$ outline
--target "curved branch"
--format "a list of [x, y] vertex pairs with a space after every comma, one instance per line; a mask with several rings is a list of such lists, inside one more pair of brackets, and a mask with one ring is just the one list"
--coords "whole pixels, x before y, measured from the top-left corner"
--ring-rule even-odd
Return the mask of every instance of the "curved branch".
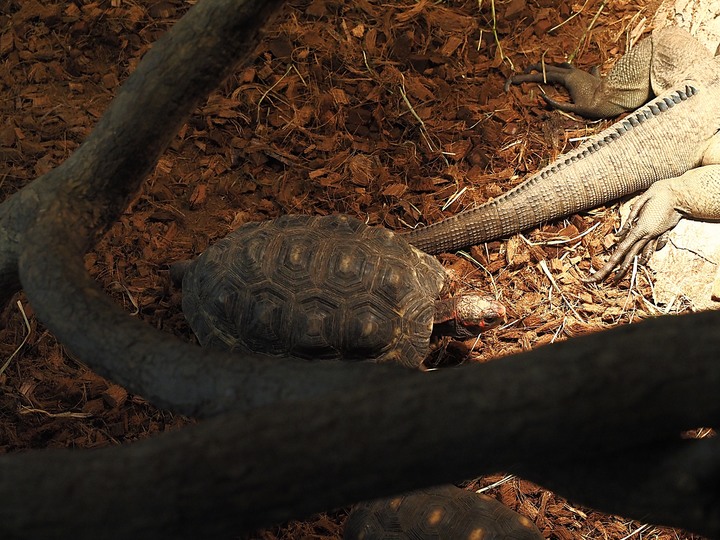
[[[181, 343], [127, 315], [106, 296], [84, 272], [80, 254], [67, 254], [51, 235], [35, 234], [26, 238], [33, 249], [24, 254], [19, 263], [24, 289], [39, 317], [62, 342], [93, 369], [162, 406], [203, 417], [237, 408], [251, 408], [283, 400], [297, 400], [360, 386], [402, 389], [419, 378], [436, 385], [441, 376], [409, 372], [390, 366], [325, 362], [300, 362], [238, 353], [228, 354]], [[558, 416], [597, 416], [605, 406], [617, 424], [629, 421], [630, 416], [621, 412], [632, 407], [644, 415], [652, 430], [662, 429], [679, 410], [667, 397], [690, 393], [698, 412], [711, 412], [717, 405], [713, 389], [720, 387], [720, 364], [713, 360], [720, 357], [720, 333], [716, 332], [718, 313], [704, 313], [678, 317], [663, 317], [583, 337], [496, 362], [512, 370], [491, 381], [494, 387], [483, 392], [503, 390], [492, 403], [496, 406], [505, 400], [516, 409], [551, 407]], [[456, 377], [456, 385], [472, 395], [479, 386], [486, 387], [486, 377], [469, 367], [441, 377]], [[693, 414], [694, 423], [674, 425], [677, 430], [713, 424], [712, 415], [704, 421]], [[522, 376], [536, 377], [523, 383]], [[432, 403], [443, 400], [439, 394]], [[538, 359], [527, 363], [525, 357]]]
[[[208, 534], [205, 528], [235, 526], [237, 532], [359, 500], [501, 470], [516, 470], [573, 496], [576, 500], [636, 517], [716, 535], [717, 518], [706, 508], [709, 494], [703, 485], [691, 499], [673, 498], [672, 513], [662, 497], [637, 504], [637, 492], [626, 490], [627, 497], [617, 497], [617, 471], [632, 464], [647, 475], [675, 456], [655, 454], [623, 460], [622, 450], [657, 441], [669, 444], [683, 429], [720, 424], [720, 402], [715, 398], [720, 381], [718, 312], [659, 318], [579, 338], [481, 365], [424, 374], [385, 366], [262, 359], [254, 356], [230, 355], [177, 343], [124, 313], [102, 294], [86, 275], [78, 284], [81, 262], [37, 237], [34, 244], [58, 263], [39, 270], [29, 256], [20, 260], [25, 292], [53, 332], [92, 367], [163, 405], [207, 415], [238, 408], [243, 412], [211, 420], [198, 427], [129, 448], [108, 450], [89, 458], [37, 456], [25, 463], [13, 462], [0, 463], [0, 496], [18, 482], [42, 487], [33, 500], [52, 500], [64, 486], [72, 485], [78, 508], [62, 508], [61, 515], [31, 514], [34, 525], [21, 521], [19, 531], [58, 523], [83, 507], [85, 529], [101, 536], [172, 533], [177, 539]], [[147, 491], [179, 494], [133, 511], [133, 519], [122, 525], [106, 518], [110, 508], [127, 504]], [[678, 474], [692, 474], [694, 463], [680, 460], [663, 486], [675, 487]], [[91, 525], [88, 507], [103, 518]], [[272, 489], [281, 481], [285, 487], [280, 495]], [[52, 478], [52, 486], [37, 483], [45, 477]], [[198, 504], [198, 493], [213, 493]], [[13, 519], [29, 519], [26, 511]], [[277, 405], [247, 411], [277, 401]]]

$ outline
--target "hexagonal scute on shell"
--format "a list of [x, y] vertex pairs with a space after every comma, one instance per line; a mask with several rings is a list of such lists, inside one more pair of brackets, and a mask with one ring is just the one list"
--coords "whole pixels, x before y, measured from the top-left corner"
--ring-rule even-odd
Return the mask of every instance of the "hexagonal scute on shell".
[[404, 306], [409, 295], [418, 294], [419, 284], [416, 279], [408, 279], [407, 262], [399, 261], [388, 258], [377, 268], [377, 273], [373, 287], [373, 291], [381, 298], [385, 300], [388, 306], [394, 306], [396, 309]]
[[434, 304], [422, 296], [419, 292], [415, 291], [415, 296], [403, 306], [407, 313], [412, 313], [412, 316], [403, 316], [400, 320], [402, 325], [395, 342], [393, 348], [389, 349], [381, 361], [389, 361], [408, 366], [420, 365], [428, 353], [433, 326], [435, 311]]
[[291, 340], [292, 344], [290, 351], [293, 356], [309, 359], [333, 359], [340, 358], [342, 348], [340, 327], [341, 319], [339, 314], [341, 307], [338, 299], [329, 297], [323, 290], [313, 289], [297, 295], [296, 294], [295, 311]]
[[[401, 524], [397, 512], [380, 512], [372, 506], [365, 504], [360, 504], [355, 507], [349, 517], [345, 524], [345, 529], [343, 537], [346, 540], [377, 540], [382, 539], [393, 540], [407, 537]], [[398, 505], [402, 503], [402, 497], [398, 497], [392, 500]]]
[[375, 252], [387, 254], [382, 258], [385, 263], [394, 259], [407, 269], [409, 268], [415, 276], [413, 281], [428, 295], [434, 298], [440, 295], [448, 279], [447, 273], [436, 258], [415, 248], [391, 231], [380, 227], [368, 227], [360, 233], [368, 248]]
[[420, 490], [395, 497], [357, 504], [345, 523], [344, 540], [417, 540], [440, 539], [467, 540], [543, 540], [542, 536], [532, 521], [489, 497], [448, 485]]
[[[236, 334], [245, 346], [252, 350], [274, 355], [284, 355], [290, 353], [294, 302], [293, 292], [268, 281], [250, 288], [244, 298], [245, 302], [233, 311], [241, 314], [237, 324]], [[232, 317], [232, 312], [227, 314]]]
[[224, 268], [219, 260], [205, 260], [201, 267], [194, 266], [189, 269], [184, 278], [183, 283], [192, 285], [187, 287], [188, 292], [183, 294], [182, 303], [183, 311], [191, 327], [195, 333], [201, 345], [225, 348], [232, 348], [237, 340], [238, 306], [243, 305], [244, 301], [239, 297], [243, 294], [234, 284], [233, 280], [211, 278], [224, 273]]
[[342, 238], [339, 242], [334, 238], [329, 238], [319, 247], [317, 263], [318, 280], [324, 284], [330, 294], [348, 295], [357, 294], [369, 290], [374, 277], [373, 273], [377, 267], [377, 261], [379, 257], [369, 252], [366, 247], [355, 238]]
[[350, 298], [343, 312], [343, 323], [341, 327], [342, 337], [342, 354], [345, 359], [360, 359], [365, 358], [383, 360], [390, 350], [395, 348], [403, 330], [403, 324], [402, 317], [395, 311], [383, 303], [376, 301], [379, 299], [371, 294], [358, 294], [356, 298]]
[[267, 277], [266, 261], [273, 256], [267, 249], [277, 234], [272, 227], [262, 224], [266, 226], [248, 228], [244, 225], [206, 250], [197, 261], [204, 261], [213, 260], [222, 264], [224, 269], [220, 272], [212, 274], [215, 278], [235, 281], [238, 286], [246, 286], [264, 281]]
[[318, 252], [318, 247], [322, 242], [325, 236], [322, 231], [310, 228], [279, 230], [265, 251], [266, 256], [267, 272], [274, 283], [282, 283], [284, 287], [293, 289], [298, 292], [317, 285], [316, 267], [317, 268], [316, 256]]
[[356, 237], [359, 232], [369, 227], [361, 221], [350, 216], [339, 214], [326, 216], [316, 216], [312, 217], [306, 216], [284, 216], [275, 221], [281, 222], [286, 219], [290, 220], [297, 219], [296, 224], [300, 225], [305, 219], [308, 227], [320, 229], [328, 235], [336, 238], [345, 237], [351, 238]]

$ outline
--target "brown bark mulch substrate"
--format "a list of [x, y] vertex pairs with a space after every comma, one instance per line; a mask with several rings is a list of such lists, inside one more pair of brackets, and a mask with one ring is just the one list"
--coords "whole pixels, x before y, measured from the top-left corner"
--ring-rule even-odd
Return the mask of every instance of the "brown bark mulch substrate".
[[[441, 219], [502, 193], [604, 123], [591, 123], [544, 108], [535, 84], [502, 91], [506, 77], [543, 57], [547, 63], [574, 59], [580, 67], [610, 66], [632, 41], [648, 30], [654, 7], [645, 2], [609, 1], [415, 1], [401, 2], [316, 0], [288, 2], [248, 64], [238, 69], [182, 129], [127, 212], [85, 261], [88, 270], [129, 313], [185, 341], [195, 341], [180, 311], [180, 294], [168, 281], [167, 263], [197, 254], [238, 225], [287, 213], [347, 213], [377, 225], [400, 230]], [[64, 1], [11, 0], [0, 7], [0, 186], [3, 198], [61, 162], [79, 146], [144, 52], [193, 3], [179, 0]], [[608, 253], [617, 215], [602, 209], [440, 259], [458, 272], [467, 287], [477, 287], [498, 296], [508, 307], [509, 323], [474, 343], [439, 347], [434, 360], [441, 363], [469, 352], [466, 362], [480, 362], [572, 336], [635, 321], [656, 313], [647, 275], [641, 271], [615, 285], [586, 286], [579, 280]], [[158, 409], [94, 374], [64, 350], [33, 316], [32, 308], [21, 296], [1, 314], [0, 367], [10, 359], [0, 376], [0, 452], [15, 452], [32, 448], [94, 448], [128, 442], [187, 424], [189, 420]], [[496, 475], [468, 483], [477, 488], [506, 480], [487, 492], [532, 519], [547, 538], [700, 538], [581, 508], [524, 480]], [[252, 534], [256, 538], [339, 538], [346, 509]]]

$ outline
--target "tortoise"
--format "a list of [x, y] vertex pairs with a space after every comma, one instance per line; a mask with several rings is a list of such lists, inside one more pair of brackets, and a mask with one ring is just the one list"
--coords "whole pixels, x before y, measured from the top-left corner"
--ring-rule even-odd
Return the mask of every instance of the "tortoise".
[[314, 216], [286, 215], [273, 220], [245, 224], [207, 249], [197, 259], [171, 264], [171, 277], [182, 284], [182, 310], [201, 345], [232, 350], [250, 350], [271, 355], [315, 359], [394, 361], [407, 367], [419, 367], [428, 353], [434, 324], [437, 333], [463, 339], [471, 338], [505, 320], [505, 308], [496, 300], [476, 294], [449, 296], [449, 275], [435, 258], [418, 250], [386, 228], [369, 226], [357, 219], [344, 215]]
[[432, 488], [419, 490], [394, 497], [361, 503], [354, 507], [345, 523], [343, 540], [418, 540], [441, 539], [464, 540], [543, 540], [541, 533], [530, 519], [517, 513], [491, 497], [459, 488], [453, 485], [445, 485]]

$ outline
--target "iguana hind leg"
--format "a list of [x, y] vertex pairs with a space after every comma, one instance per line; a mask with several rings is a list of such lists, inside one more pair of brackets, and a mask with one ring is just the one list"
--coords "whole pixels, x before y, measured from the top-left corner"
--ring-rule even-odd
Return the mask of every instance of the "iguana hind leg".
[[[616, 116], [624, 112], [636, 109], [648, 101], [653, 95], [651, 87], [650, 74], [652, 54], [652, 38], [647, 38], [639, 43], [618, 61], [605, 78], [578, 69], [566, 63], [557, 66], [536, 64], [528, 67], [525, 73], [509, 78], [505, 85], [506, 91], [510, 84], [517, 84], [525, 82], [546, 82], [560, 84], [568, 90], [573, 103], [562, 103], [542, 95], [543, 99], [553, 108], [591, 118], [606, 118]], [[538, 73], [528, 73], [535, 70]]]

